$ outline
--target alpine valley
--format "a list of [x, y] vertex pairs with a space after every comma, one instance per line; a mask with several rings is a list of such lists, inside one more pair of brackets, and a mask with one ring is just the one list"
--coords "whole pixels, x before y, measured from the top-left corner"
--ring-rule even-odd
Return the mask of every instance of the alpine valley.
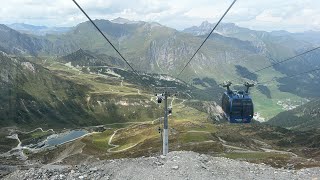
[[[320, 70], [292, 78], [290, 76], [316, 68], [320, 66], [320, 53], [319, 49], [281, 64], [272, 66], [274, 64], [320, 45], [320, 32], [291, 33], [284, 31], [269, 32], [252, 30], [229, 23], [221, 23], [181, 75], [179, 73], [215, 25], [208, 22], [179, 31], [155, 22], [132, 21], [121, 18], [111, 20], [93, 20], [138, 73], [133, 72], [99, 33], [90, 22], [83, 22], [73, 27], [48, 27], [23, 24], [0, 25], [0, 165], [0, 178], [17, 169], [43, 166], [45, 164], [77, 164], [97, 159], [109, 159], [148, 156], [159, 154], [162, 143], [159, 130], [163, 117], [163, 104], [157, 104], [154, 88], [161, 86], [176, 86], [178, 94], [168, 99], [173, 111], [169, 119], [169, 131], [170, 151], [192, 151], [216, 156], [243, 160], [254, 163], [263, 163], [276, 167], [296, 169], [320, 166], [320, 133], [319, 102]], [[225, 122], [220, 104], [224, 89], [219, 84], [233, 79], [233, 89], [242, 90], [244, 81], [265, 82], [250, 89], [255, 109], [254, 123], [245, 125], [235, 125]], [[258, 72], [254, 71], [270, 65], [273, 67]]]

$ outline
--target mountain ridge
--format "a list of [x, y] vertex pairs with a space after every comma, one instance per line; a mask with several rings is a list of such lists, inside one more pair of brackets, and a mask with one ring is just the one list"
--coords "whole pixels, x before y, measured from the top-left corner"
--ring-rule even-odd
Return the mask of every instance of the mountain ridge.
[[[195, 57], [191, 64], [185, 70], [182, 75], [182, 80], [192, 83], [195, 78], [201, 79], [206, 77], [214, 79], [218, 83], [232, 79], [239, 78], [240, 83], [251, 78], [241, 78], [237, 71], [237, 67], [244, 67], [250, 72], [260, 67], [269, 66], [277, 60], [287, 58], [312, 47], [312, 44], [302, 42], [290, 37], [282, 37], [274, 36], [268, 32], [252, 31], [246, 28], [239, 28], [234, 24], [222, 24], [225, 33], [229, 33], [228, 37], [220, 34], [213, 34]], [[94, 20], [104, 33], [134, 68], [138, 71], [151, 73], [166, 74], [175, 77], [195, 51], [204, 38], [203, 36], [196, 36], [164, 26], [160, 26], [145, 22], [133, 23], [126, 24], [122, 22], [120, 24], [107, 20]], [[17, 41], [10, 46], [5, 46], [7, 53], [16, 53], [14, 47], [23, 46], [18, 49], [26, 49], [26, 56], [30, 52], [39, 56], [44, 55], [57, 56], [62, 57], [81, 49], [88, 51], [100, 62], [117, 67], [126, 68], [118, 55], [105, 41], [95, 29], [90, 22], [86, 21], [77, 25], [77, 26], [65, 34], [57, 35], [50, 35], [40, 38], [41, 41], [44, 41], [40, 47], [24, 47], [23, 44], [31, 44]], [[281, 111], [281, 107], [276, 102], [288, 98], [299, 99], [301, 91], [298, 87], [292, 88], [298, 84], [290, 81], [279, 80], [269, 85], [265, 84], [262, 92], [258, 91], [257, 96], [258, 111], [263, 110], [262, 114], [269, 119], [269, 112], [272, 113], [271, 117]], [[255, 73], [256, 81], [266, 81], [271, 79], [270, 75], [276, 76], [280, 78], [296, 73], [298, 69], [295, 67], [304, 66], [305, 61], [298, 65], [293, 61], [282, 65], [268, 69], [263, 72]], [[304, 86], [308, 87], [303, 94], [302, 98], [311, 98], [318, 95], [312, 92], [313, 88], [301, 79], [299, 80]], [[310, 66], [305, 66], [305, 69], [310, 68], [319, 64], [316, 60], [319, 54], [315, 54], [305, 57], [310, 62]], [[35, 43], [39, 41], [39, 37], [31, 37], [27, 36], [21, 40], [31, 38]], [[269, 107], [260, 106], [266, 102], [263, 101], [268, 101]], [[68, 63], [63, 58], [57, 61]], [[81, 65], [78, 61], [79, 66], [84, 65], [85, 57]], [[265, 92], [272, 92], [272, 94], [262, 94]], [[212, 26], [208, 21], [205, 25]], [[117, 19], [126, 22], [128, 20]], [[311, 82], [312, 78], [307, 81]], [[276, 112], [274, 108], [278, 109]]]
[[29, 24], [21, 23], [14, 23], [12, 24], [7, 24], [7, 26], [22, 33], [30, 34], [35, 35], [44, 36], [48, 34], [62, 34], [67, 32], [71, 30], [73, 28], [71, 27], [56, 27], [38, 26]]

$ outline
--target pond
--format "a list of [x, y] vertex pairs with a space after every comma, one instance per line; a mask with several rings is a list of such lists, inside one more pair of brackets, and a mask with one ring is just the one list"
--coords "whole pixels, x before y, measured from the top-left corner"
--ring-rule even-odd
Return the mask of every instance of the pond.
[[83, 130], [75, 130], [65, 133], [53, 135], [48, 137], [46, 141], [46, 145], [49, 147], [58, 145], [74, 140], [83, 136], [88, 133], [87, 131]]

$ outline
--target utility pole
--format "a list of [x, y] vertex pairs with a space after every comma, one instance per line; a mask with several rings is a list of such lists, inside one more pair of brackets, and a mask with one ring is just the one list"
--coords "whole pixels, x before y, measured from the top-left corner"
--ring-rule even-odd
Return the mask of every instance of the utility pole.
[[166, 91], [164, 94], [164, 120], [163, 137], [163, 155], [167, 155], [169, 147], [168, 146], [168, 108], [167, 104], [168, 100], [167, 101], [168, 97], [168, 93]]
[[[163, 134], [162, 132], [163, 138], [163, 155], [167, 155], [169, 150], [168, 130], [168, 97], [169, 97], [176, 94], [176, 88], [174, 87], [159, 87], [155, 90], [160, 94], [156, 94], [158, 103], [161, 103], [163, 99], [164, 101], [164, 117]], [[172, 109], [169, 110], [172, 111]]]

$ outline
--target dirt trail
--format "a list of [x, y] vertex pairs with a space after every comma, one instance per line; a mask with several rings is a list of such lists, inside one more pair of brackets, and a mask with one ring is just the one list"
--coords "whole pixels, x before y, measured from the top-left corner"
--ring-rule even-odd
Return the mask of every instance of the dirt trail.
[[126, 128], [121, 128], [116, 130], [115, 130], [111, 137], [110, 138], [108, 142], [109, 147], [110, 146], [114, 146], [113, 147], [108, 149], [107, 152], [122, 152], [127, 150], [131, 148], [136, 146], [138, 143], [135, 144], [131, 146], [124, 149], [118, 150], [114, 150], [116, 151], [112, 150], [115, 149], [119, 147], [121, 145], [116, 145], [111, 143], [113, 138], [118, 131]]
[[18, 136], [18, 134], [14, 134], [10, 136], [6, 136], [8, 137], [6, 138], [15, 139], [18, 141], [18, 145], [14, 148], [7, 152], [0, 155], [0, 156], [5, 157], [16, 155], [16, 156], [20, 157], [21, 160], [26, 160], [28, 158], [24, 153], [23, 151], [24, 149], [31, 150], [30, 148], [24, 147], [21, 146], [22, 143]]
[[288, 154], [294, 157], [298, 157], [298, 155], [294, 153], [285, 151], [271, 149], [265, 148], [259, 148], [265, 151], [266, 152], [273, 152], [283, 154]]
[[[113, 147], [108, 149], [107, 152], [120, 152], [125, 151], [129, 149], [134, 147], [139, 144], [139, 142], [133, 145], [123, 149], [114, 151], [113, 149], [115, 149], [119, 147], [121, 145], [116, 145], [111, 143], [112, 141], [112, 140], [116, 134], [119, 130], [125, 129], [126, 128], [122, 128], [115, 130], [113, 134], [111, 136], [108, 142], [109, 147], [110, 146], [114, 146]], [[125, 124], [135, 124], [137, 125], [144, 124], [149, 124], [151, 123], [152, 125], [155, 124], [156, 121], [159, 121], [164, 118], [162, 117], [156, 119], [155, 120], [143, 122], [129, 122]], [[125, 123], [112, 123], [115, 124], [123, 124]]]
[[199, 131], [195, 130], [191, 130], [186, 132], [193, 133], [204, 133], [211, 134], [211, 132], [207, 131]]
[[45, 131], [40, 127], [37, 128], [31, 131], [27, 132], [22, 132], [20, 133], [27, 134], [32, 133], [38, 130], [40, 130], [42, 132], [49, 132], [50, 131], [54, 133], [56, 132], [52, 129], [49, 129]]

